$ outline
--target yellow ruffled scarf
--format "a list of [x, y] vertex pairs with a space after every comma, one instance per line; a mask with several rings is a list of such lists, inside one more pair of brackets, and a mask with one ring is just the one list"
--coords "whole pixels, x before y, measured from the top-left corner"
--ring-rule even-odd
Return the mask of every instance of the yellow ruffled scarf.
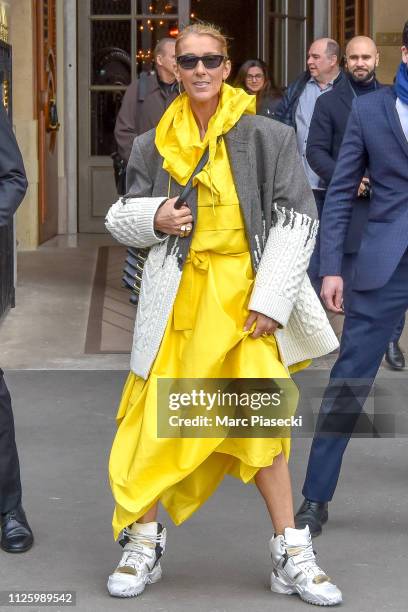
[[220, 194], [222, 190], [223, 177], [225, 176], [225, 166], [223, 162], [228, 163], [225, 146], [217, 147], [217, 141], [218, 137], [227, 133], [238, 121], [244, 113], [256, 114], [256, 97], [248, 95], [245, 91], [223, 84], [217, 109], [215, 113], [210, 119], [205, 137], [201, 142], [198, 126], [194, 117], [187, 94], [183, 93], [172, 103], [164, 114], [156, 129], [155, 145], [164, 159], [163, 167], [180, 185], [185, 185], [193, 172], [208, 143], [209, 146], [209, 161], [204, 170], [197, 176], [197, 180], [210, 187], [212, 192]]

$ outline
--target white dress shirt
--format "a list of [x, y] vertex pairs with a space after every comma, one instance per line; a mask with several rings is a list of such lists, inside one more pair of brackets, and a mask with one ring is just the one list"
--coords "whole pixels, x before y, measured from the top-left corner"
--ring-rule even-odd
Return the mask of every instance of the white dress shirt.
[[396, 107], [400, 120], [402, 128], [408, 141], [408, 104], [405, 103], [400, 100], [400, 98], [397, 98]]
[[306, 149], [310, 125], [317, 99], [323, 94], [332, 90], [334, 81], [338, 75], [334, 79], [327, 84], [325, 88], [321, 88], [320, 84], [312, 77], [307, 83], [300, 97], [295, 117], [296, 119], [296, 132], [298, 148], [302, 160], [303, 166], [311, 188], [316, 189], [322, 188], [322, 182], [318, 175], [311, 168], [306, 158]]

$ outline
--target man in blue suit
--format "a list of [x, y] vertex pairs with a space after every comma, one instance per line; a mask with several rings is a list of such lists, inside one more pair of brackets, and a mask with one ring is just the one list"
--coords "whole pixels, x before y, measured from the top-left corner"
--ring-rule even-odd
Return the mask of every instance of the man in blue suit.
[[296, 517], [296, 527], [301, 528], [308, 523], [313, 535], [318, 535], [328, 518], [328, 502], [332, 499], [340, 473], [342, 458], [351, 434], [376, 375], [393, 329], [408, 307], [408, 21], [403, 32], [402, 60], [394, 88], [385, 88], [355, 99], [332, 181], [330, 185], [323, 211], [321, 239], [321, 273], [323, 277], [322, 296], [327, 307], [334, 312], [342, 311], [343, 294], [342, 265], [345, 241], [352, 213], [353, 199], [366, 169], [369, 173], [372, 190], [368, 220], [363, 233], [361, 246], [354, 259], [351, 280], [352, 288], [348, 302], [339, 356], [332, 370], [329, 384], [325, 392], [311, 449], [303, 493], [305, 501]]

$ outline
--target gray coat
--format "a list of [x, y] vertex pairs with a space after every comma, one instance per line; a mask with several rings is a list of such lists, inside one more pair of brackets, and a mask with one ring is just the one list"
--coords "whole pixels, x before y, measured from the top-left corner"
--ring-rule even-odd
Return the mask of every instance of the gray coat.
[[[306, 179], [298, 153], [293, 129], [261, 116], [244, 115], [233, 129], [224, 135], [236, 188], [242, 210], [255, 278], [249, 309], [265, 314], [278, 322], [282, 328], [275, 333], [283, 362], [287, 365], [328, 353], [339, 345], [306, 273], [310, 256], [313, 250], [318, 224], [314, 198]], [[157, 354], [178, 289], [184, 263], [190, 247], [193, 232], [186, 238], [158, 235], [154, 230], [154, 217], [159, 206], [168, 195], [169, 175], [162, 169], [163, 160], [155, 147], [153, 130], [135, 139], [128, 167], [128, 194], [112, 206], [106, 218], [106, 227], [119, 241], [130, 246], [151, 247], [144, 269], [141, 294], [137, 314], [131, 368], [137, 374], [146, 378]], [[197, 216], [197, 195], [195, 189], [188, 201], [194, 220]], [[178, 195], [183, 187], [172, 180], [170, 197]]]

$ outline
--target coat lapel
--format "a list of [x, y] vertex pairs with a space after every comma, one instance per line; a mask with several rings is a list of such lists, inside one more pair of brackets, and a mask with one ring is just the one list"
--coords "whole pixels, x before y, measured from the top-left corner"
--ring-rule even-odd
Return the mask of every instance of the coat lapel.
[[408, 143], [401, 125], [397, 109], [396, 108], [396, 95], [394, 89], [390, 89], [387, 96], [385, 96], [384, 101], [389, 122], [394, 133], [397, 139], [404, 151], [408, 157]]
[[352, 104], [354, 97], [352, 89], [347, 77], [345, 77], [342, 86], [339, 98], [341, 99], [341, 100], [345, 105], [349, 112], [351, 112], [352, 106]]

